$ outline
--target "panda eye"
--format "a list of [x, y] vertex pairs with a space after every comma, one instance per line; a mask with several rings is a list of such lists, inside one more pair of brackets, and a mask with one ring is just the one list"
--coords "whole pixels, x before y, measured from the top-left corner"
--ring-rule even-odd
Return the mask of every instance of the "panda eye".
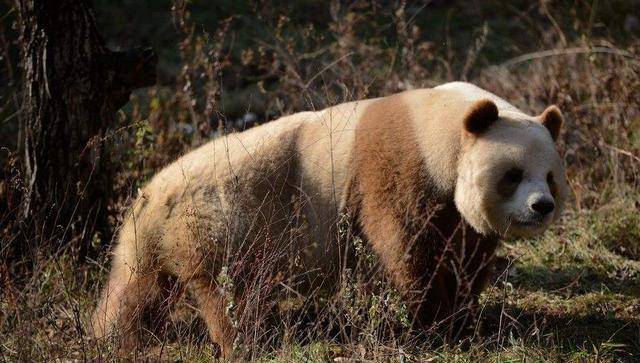
[[546, 177], [547, 183], [548, 185], [552, 185], [554, 184], [554, 180], [552, 172], [549, 172], [547, 175], [547, 179]]
[[518, 184], [522, 181], [523, 177], [523, 170], [518, 168], [512, 168], [505, 173], [504, 177], [503, 177], [506, 182], [512, 184]]
[[555, 197], [557, 193], [557, 188], [552, 172], [549, 172], [547, 175], [547, 183], [549, 187], [551, 195], [555, 198]]

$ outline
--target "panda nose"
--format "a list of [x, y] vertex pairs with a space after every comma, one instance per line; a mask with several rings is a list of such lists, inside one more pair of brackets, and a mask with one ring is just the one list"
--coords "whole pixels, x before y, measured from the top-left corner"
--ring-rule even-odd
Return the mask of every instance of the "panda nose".
[[544, 216], [550, 213], [554, 210], [555, 207], [554, 202], [550, 200], [543, 199], [535, 202], [531, 205], [531, 208], [536, 212]]

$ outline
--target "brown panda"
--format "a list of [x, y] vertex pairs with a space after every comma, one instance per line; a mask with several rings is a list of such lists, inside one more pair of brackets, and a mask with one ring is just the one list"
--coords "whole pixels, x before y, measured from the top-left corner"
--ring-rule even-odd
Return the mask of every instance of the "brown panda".
[[[424, 327], [441, 320], [456, 319], [456, 311], [471, 309], [487, 280], [500, 236], [532, 236], [540, 233], [559, 217], [568, 192], [563, 166], [554, 143], [563, 121], [558, 107], [550, 106], [539, 116], [527, 115], [497, 96], [468, 83], [456, 82], [429, 89], [418, 89], [382, 98], [346, 103], [315, 112], [298, 113], [252, 129], [218, 138], [183, 156], [161, 171], [142, 189], [123, 226], [115, 247], [109, 279], [91, 322], [96, 338], [117, 332], [124, 340], [126, 350], [135, 346], [141, 311], [163, 299], [163, 281], [170, 277], [192, 293], [213, 340], [227, 357], [231, 353], [237, 326], [228, 316], [228, 300], [260, 287], [247, 281], [285, 281], [302, 295], [314, 292], [319, 280], [330, 287], [335, 281], [350, 248], [335, 225], [347, 214], [359, 235], [377, 254], [386, 274], [404, 298], [417, 326]], [[225, 295], [220, 276], [233, 270], [235, 291]], [[256, 265], [262, 266], [263, 279], [256, 279]]]

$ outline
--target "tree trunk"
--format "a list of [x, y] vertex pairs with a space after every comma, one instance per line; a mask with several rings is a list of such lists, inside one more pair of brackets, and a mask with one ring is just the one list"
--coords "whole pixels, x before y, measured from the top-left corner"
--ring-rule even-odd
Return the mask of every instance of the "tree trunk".
[[24, 155], [25, 192], [22, 213], [23, 219], [32, 218], [37, 229], [38, 240], [61, 243], [77, 237], [82, 241], [81, 248], [86, 251], [87, 243], [95, 230], [107, 234], [107, 201], [112, 190], [112, 171], [107, 144], [104, 140], [105, 130], [113, 123], [116, 111], [126, 103], [132, 89], [154, 84], [157, 57], [151, 49], [135, 49], [124, 52], [111, 52], [97, 30], [87, 0], [16, 0], [19, 19], [25, 94], [24, 110], [25, 120], [22, 128]]

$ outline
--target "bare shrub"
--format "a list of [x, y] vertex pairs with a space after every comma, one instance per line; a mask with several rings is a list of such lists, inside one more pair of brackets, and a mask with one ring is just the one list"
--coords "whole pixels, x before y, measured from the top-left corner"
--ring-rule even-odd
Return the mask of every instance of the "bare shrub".
[[[242, 357], [279, 360], [306, 359], [305, 348], [316, 359], [408, 360], [449, 359], [462, 356], [471, 361], [510, 359], [549, 359], [629, 357], [628, 352], [637, 352], [637, 293], [637, 227], [640, 161], [640, 45], [636, 37], [621, 41], [595, 28], [591, 9], [576, 6], [564, 13], [565, 3], [535, 2], [518, 9], [510, 3], [492, 7], [517, 20], [518, 26], [499, 29], [487, 24], [466, 35], [471, 47], [451, 40], [461, 21], [442, 4], [435, 8], [403, 2], [394, 3], [333, 1], [325, 7], [326, 27], [311, 22], [297, 23], [294, 14], [258, 4], [253, 6], [254, 25], [236, 16], [216, 25], [216, 31], [206, 33], [193, 19], [184, 1], [173, 3], [173, 21], [182, 41], [178, 44], [179, 70], [168, 83], [133, 95], [129, 106], [119, 113], [118, 125], [100, 140], [113, 148], [114, 157], [123, 167], [114, 183], [111, 226], [117, 229], [134, 193], [159, 169], [183, 153], [213, 137], [240, 130], [296, 111], [318, 109], [344, 101], [382, 96], [409, 89], [432, 86], [449, 80], [466, 79], [503, 97], [531, 114], [537, 114], [550, 104], [558, 104], [567, 122], [560, 138], [574, 199], [565, 218], [577, 221], [555, 228], [556, 235], [544, 237], [542, 247], [519, 242], [505, 246], [510, 260], [481, 302], [466, 352], [460, 346], [431, 344], [442, 340], [442, 330], [412, 331], [406, 301], [390, 286], [370, 248], [351, 233], [348, 218], [340, 224], [340, 233], [349, 239], [354, 255], [352, 264], [341, 266], [337, 291], [321, 291], [302, 297], [277, 270], [295, 271], [296, 256], [288, 250], [275, 248], [263, 255], [258, 246], [249, 244], [251, 253], [229, 257], [220, 273], [210, 278], [218, 282], [229, 301], [228, 312], [242, 333], [238, 348]], [[0, 189], [0, 289], [0, 356], [7, 360], [82, 359], [115, 359], [118, 354], [112, 341], [97, 345], [89, 340], [86, 321], [108, 270], [107, 253], [96, 260], [77, 261], [78, 236], [65, 236], [58, 250], [30, 249], [35, 244], [26, 226], [13, 224], [25, 181], [19, 169], [19, 149], [3, 144]], [[180, 301], [168, 320], [152, 314], [147, 321], [149, 350], [135, 358], [205, 360], [215, 356], [190, 296], [179, 286], [171, 286], [168, 296]], [[554, 331], [580, 322], [581, 316], [561, 309], [559, 301], [572, 306], [572, 297], [592, 288], [592, 283], [614, 296], [598, 307], [600, 316], [590, 310], [582, 321], [584, 330], [601, 330], [613, 337], [619, 330], [636, 341], [623, 346], [608, 338], [591, 342], [582, 330], [572, 345]], [[421, 26], [416, 20], [426, 12], [441, 10], [446, 36], [434, 38], [435, 27]], [[523, 262], [516, 259], [526, 253], [532, 259], [523, 263], [545, 268], [528, 274], [526, 283], [513, 277]], [[27, 260], [14, 260], [5, 246], [21, 242], [30, 252]], [[299, 219], [292, 217], [292, 234], [275, 238], [274, 245], [286, 246], [296, 238], [296, 228], [305, 228]], [[270, 30], [241, 44], [236, 37], [238, 29], [255, 25], [256, 31]], [[581, 267], [575, 276], [546, 261]], [[590, 265], [607, 276], [583, 276], [582, 267]], [[522, 45], [520, 31], [535, 34], [535, 42]], [[551, 285], [559, 275], [572, 277], [564, 286]], [[106, 250], [107, 241], [94, 238], [95, 248]], [[467, 312], [468, 301], [460, 299], [460, 312]], [[5, 131], [19, 113], [2, 122]], [[481, 328], [484, 319], [492, 324], [486, 331]], [[567, 353], [568, 344], [579, 351]]]

